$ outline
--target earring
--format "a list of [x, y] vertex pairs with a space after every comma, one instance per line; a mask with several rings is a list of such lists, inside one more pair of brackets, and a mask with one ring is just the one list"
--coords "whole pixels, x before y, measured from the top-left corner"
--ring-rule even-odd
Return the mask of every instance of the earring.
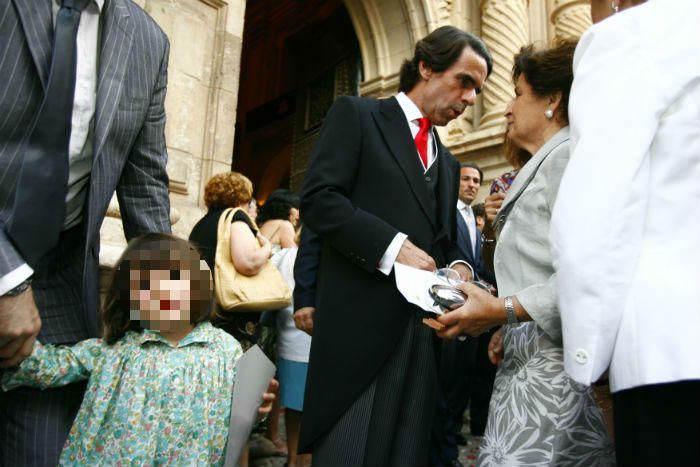
[[547, 119], [552, 119], [554, 115], [554, 113], [551, 109], [547, 109], [544, 113]]
[[611, 3], [611, 8], [613, 12], [613, 14], [615, 14], [619, 12], [619, 5], [614, 1], [616, 0], [612, 0]]

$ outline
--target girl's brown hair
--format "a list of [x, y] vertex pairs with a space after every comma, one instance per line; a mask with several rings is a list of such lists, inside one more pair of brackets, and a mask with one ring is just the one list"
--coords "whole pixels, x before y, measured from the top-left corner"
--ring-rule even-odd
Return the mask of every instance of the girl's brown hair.
[[106, 296], [102, 314], [103, 338], [108, 344], [112, 344], [124, 336], [127, 330], [142, 331], [140, 320], [132, 319], [132, 311], [138, 311], [138, 306], [131, 301], [130, 293], [135, 287], [144, 290], [150, 286], [150, 270], [168, 270], [179, 275], [179, 271], [186, 270], [190, 271], [190, 322], [195, 323], [208, 319], [212, 310], [213, 300], [212, 280], [210, 271], [194, 247], [187, 241], [168, 234], [160, 233], [149, 233], [133, 239], [129, 243], [118, 262]]

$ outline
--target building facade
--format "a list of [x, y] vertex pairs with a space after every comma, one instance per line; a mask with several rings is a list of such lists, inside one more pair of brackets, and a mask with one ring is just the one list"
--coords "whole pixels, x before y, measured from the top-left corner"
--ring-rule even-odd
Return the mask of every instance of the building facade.
[[[545, 46], [561, 39], [576, 39], [591, 25], [589, 0], [247, 0], [134, 0], [156, 20], [171, 40], [168, 91], [166, 102], [170, 187], [174, 233], [186, 237], [205, 209], [202, 200], [202, 189], [211, 175], [232, 169], [255, 173], [256, 196], [261, 202], [273, 188], [285, 185], [298, 189], [324, 112], [336, 96], [346, 94], [380, 97], [394, 94], [398, 86], [398, 71], [403, 61], [412, 55], [415, 42], [439, 26], [450, 24], [481, 36], [494, 56], [494, 69], [476, 105], [446, 127], [439, 129], [442, 140], [459, 160], [477, 162], [485, 171], [484, 183], [510, 169], [502, 155], [505, 124], [503, 111], [513, 96], [511, 77], [512, 57], [522, 46], [533, 42]], [[113, 265], [124, 246], [118, 207], [114, 198], [102, 229], [101, 263], [106, 269]], [[313, 65], [315, 56], [305, 57], [304, 52], [323, 45], [324, 70]], [[348, 19], [350, 38], [345, 42], [336, 37], [343, 28], [338, 12]], [[338, 52], [339, 42], [346, 49], [357, 50], [358, 61]], [[294, 77], [284, 71], [291, 66], [295, 69]]]

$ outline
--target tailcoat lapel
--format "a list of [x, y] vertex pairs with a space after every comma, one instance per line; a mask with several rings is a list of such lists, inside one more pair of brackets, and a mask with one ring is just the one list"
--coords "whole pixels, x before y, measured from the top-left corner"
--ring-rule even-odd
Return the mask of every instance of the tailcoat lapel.
[[13, 0], [22, 25], [29, 49], [31, 54], [43, 87], [45, 90], [47, 84], [53, 43], [53, 31], [52, 6], [50, 1], [44, 1], [40, 2], [24, 0]]
[[454, 214], [455, 205], [449, 201], [455, 196], [452, 190], [457, 188], [457, 186], [453, 187], [449, 186], [453, 182], [454, 175], [450, 173], [450, 169], [449, 159], [451, 156], [442, 144], [437, 132], [433, 129], [433, 134], [437, 144], [437, 154], [436, 161], [438, 164], [438, 214], [439, 230], [436, 236], [436, 241], [448, 233], [450, 213]]
[[390, 98], [382, 101], [378, 111], [372, 114], [391, 152], [409, 183], [410, 187], [422, 210], [430, 222], [434, 230], [437, 230], [437, 223], [431, 214], [429, 193], [422, 171], [417, 163], [418, 159], [417, 153], [406, 118], [400, 106], [395, 98]]

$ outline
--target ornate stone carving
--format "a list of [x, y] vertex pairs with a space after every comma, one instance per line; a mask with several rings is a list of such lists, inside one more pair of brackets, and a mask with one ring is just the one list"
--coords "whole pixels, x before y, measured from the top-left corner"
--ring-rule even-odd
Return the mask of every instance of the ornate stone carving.
[[453, 6], [453, 0], [439, 0], [435, 2], [435, 8], [437, 15], [438, 23], [441, 25], [449, 24], [452, 12]]
[[483, 92], [483, 115], [480, 122], [480, 128], [502, 125], [504, 120], [502, 116], [507, 104], [513, 97], [513, 86], [511, 76], [513, 57], [521, 47], [529, 42], [528, 0], [481, 0], [481, 36], [489, 49], [494, 59], [494, 66]]
[[554, 27], [554, 43], [567, 40], [578, 40], [583, 33], [591, 26], [590, 7], [590, 0], [553, 0], [552, 7], [551, 20]]

